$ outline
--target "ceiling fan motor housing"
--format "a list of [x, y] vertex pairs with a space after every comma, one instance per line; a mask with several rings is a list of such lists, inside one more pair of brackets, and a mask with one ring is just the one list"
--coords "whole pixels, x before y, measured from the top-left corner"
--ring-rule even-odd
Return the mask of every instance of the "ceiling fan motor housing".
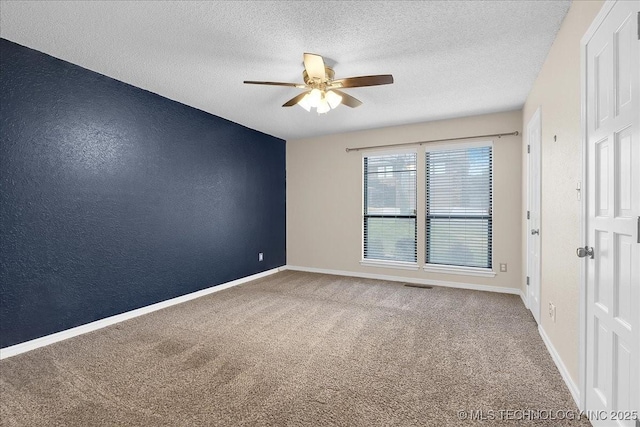
[[323, 84], [326, 86], [334, 79], [334, 71], [330, 66], [325, 66], [325, 77], [321, 82], [309, 76], [306, 70], [303, 70], [303, 81], [309, 86], [313, 88], [320, 88], [319, 86]]

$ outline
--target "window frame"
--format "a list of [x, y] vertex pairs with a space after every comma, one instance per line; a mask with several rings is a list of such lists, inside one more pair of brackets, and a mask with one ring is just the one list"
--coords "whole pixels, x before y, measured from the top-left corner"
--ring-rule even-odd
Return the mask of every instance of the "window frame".
[[[495, 145], [493, 140], [483, 140], [485, 141], [434, 143], [425, 146], [424, 155], [424, 181], [425, 185], [424, 192], [425, 199], [423, 205], [424, 210], [423, 215], [425, 223], [424, 236], [424, 263], [423, 270], [426, 272], [487, 277], [495, 277], [496, 273], [493, 269], [494, 261], [493, 263], [494, 250], [493, 246], [494, 226], [493, 227], [494, 214], [495, 184], [494, 186], [495, 168]], [[428, 152], [458, 150], [481, 147], [491, 147], [491, 195], [490, 215], [488, 215], [490, 231], [489, 232], [489, 267], [478, 267], [462, 266], [447, 264], [437, 264], [428, 262], [428, 247], [429, 243], [428, 232], [427, 196], [427, 167], [426, 156]], [[475, 218], [478, 216], [469, 216]]]
[[[419, 270], [418, 243], [418, 198], [419, 154], [416, 148], [411, 149], [389, 150], [363, 152], [361, 158], [361, 198], [361, 257], [360, 264], [364, 266], [392, 268], [407, 270]], [[381, 214], [369, 215], [365, 214], [366, 210], [367, 190], [365, 183], [365, 158], [372, 157], [398, 155], [401, 154], [414, 154], [416, 157], [416, 167], [415, 174], [416, 184], [415, 189], [416, 193], [414, 199], [416, 204], [413, 215], [379, 215]], [[416, 258], [415, 262], [397, 261], [367, 258], [365, 258], [365, 222], [367, 217], [384, 218], [382, 217], [396, 218], [400, 217], [405, 218], [415, 218], [415, 238]]]

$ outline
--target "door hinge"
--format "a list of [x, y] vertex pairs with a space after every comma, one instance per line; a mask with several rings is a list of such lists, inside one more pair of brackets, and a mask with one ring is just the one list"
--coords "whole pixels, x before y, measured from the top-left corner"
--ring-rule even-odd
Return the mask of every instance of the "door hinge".
[[529, 286], [530, 282], [530, 278], [528, 275], [526, 278], [526, 285]]
[[637, 221], [637, 243], [640, 243], [640, 216], [638, 216]]
[[527, 145], [527, 152], [529, 155], [530, 151], [530, 145]]
[[530, 211], [527, 211], [527, 219], [530, 219]]
[[637, 28], [638, 36], [638, 40], [640, 40], [640, 10], [637, 14], [637, 24], [638, 24]]

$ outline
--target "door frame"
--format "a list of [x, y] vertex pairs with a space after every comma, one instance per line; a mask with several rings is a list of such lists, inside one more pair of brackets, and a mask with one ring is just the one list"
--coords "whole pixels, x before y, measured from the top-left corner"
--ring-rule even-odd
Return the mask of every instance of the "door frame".
[[[581, 163], [582, 171], [581, 175], [582, 183], [580, 193], [581, 198], [580, 219], [580, 245], [586, 244], [587, 236], [587, 219], [588, 191], [587, 168], [588, 160], [587, 155], [588, 143], [587, 138], [588, 134], [587, 111], [587, 45], [606, 18], [618, 0], [606, 0], [602, 7], [580, 41], [580, 88], [581, 123], [580, 127], [581, 133]], [[578, 386], [579, 394], [578, 408], [586, 411], [587, 359], [587, 265], [586, 258], [582, 258], [580, 267], [579, 300], [579, 382]]]
[[[531, 147], [532, 145], [529, 139], [530, 134], [529, 129], [534, 123], [538, 125], [539, 131], [539, 137], [537, 143], [538, 156], [537, 159], [538, 177], [540, 182], [538, 182], [538, 203], [539, 215], [541, 212], [541, 179], [542, 173], [541, 168], [542, 164], [541, 159], [542, 132], [541, 113], [541, 106], [538, 107], [527, 124], [526, 133], [527, 131], [527, 147]], [[538, 305], [534, 307], [530, 298], [530, 286], [535, 286], [531, 281], [526, 288], [527, 307], [532, 313], [539, 326], [541, 322], [542, 303], [541, 296], [541, 235], [536, 236], [539, 241], [539, 250], [538, 255], [539, 259], [537, 271]], [[531, 272], [532, 268], [530, 264], [531, 259], [530, 254], [530, 247], [534, 238], [530, 233], [531, 229], [530, 219], [527, 217], [526, 238], [527, 236], [526, 245], [527, 250], [526, 257], [526, 264], [527, 268], [526, 273], [526, 277], [532, 277]], [[527, 199], [526, 204], [528, 213], [530, 211], [531, 205], [532, 190], [531, 181], [531, 165], [532, 161], [529, 151], [527, 157]], [[537, 307], [537, 312], [533, 312]]]

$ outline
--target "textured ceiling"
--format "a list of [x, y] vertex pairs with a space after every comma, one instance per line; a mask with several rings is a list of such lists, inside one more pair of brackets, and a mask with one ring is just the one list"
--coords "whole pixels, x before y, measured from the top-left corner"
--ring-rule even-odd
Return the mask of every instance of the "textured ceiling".
[[[535, 1], [196, 1], [174, 2], [164, 1], [110, 2], [2, 1], [0, 9], [0, 33], [2, 37], [266, 133], [288, 139], [516, 109], [522, 106], [571, 1]], [[296, 88], [243, 85], [243, 79], [302, 82], [302, 52], [320, 53], [335, 68], [336, 78], [375, 74], [394, 74], [395, 84], [346, 90], [365, 104], [353, 110], [343, 105], [323, 116], [308, 112], [297, 106], [283, 109], [281, 105], [300, 91]]]

